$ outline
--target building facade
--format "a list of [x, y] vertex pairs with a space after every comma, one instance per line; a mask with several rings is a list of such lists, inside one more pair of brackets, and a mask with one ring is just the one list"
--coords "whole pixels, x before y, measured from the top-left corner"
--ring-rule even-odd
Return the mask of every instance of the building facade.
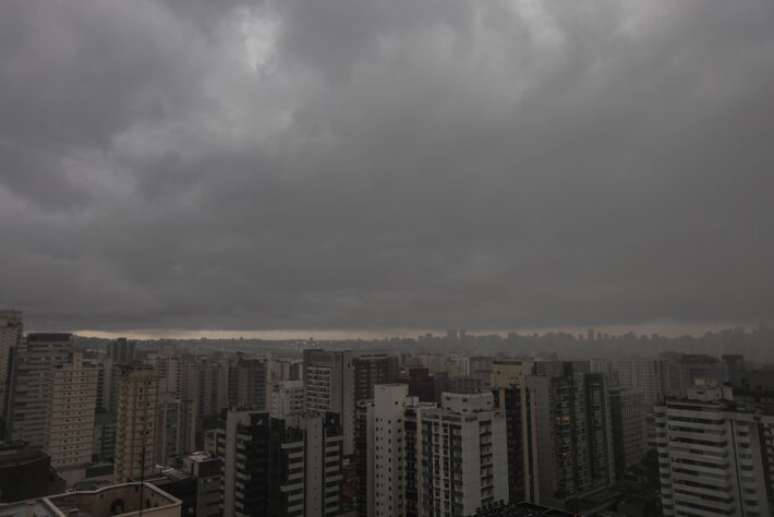
[[86, 466], [91, 463], [94, 450], [94, 436], [98, 370], [94, 363], [86, 359], [82, 352], [72, 352], [67, 362], [54, 368], [51, 373], [52, 388], [50, 394], [47, 444], [46, 449], [51, 458], [51, 463], [67, 481], [70, 486], [84, 477]]
[[19, 348], [22, 342], [23, 332], [23, 320], [21, 311], [0, 311], [0, 418], [6, 419], [7, 407], [11, 375], [12, 363], [15, 354]]
[[114, 466], [114, 477], [116, 482], [136, 481], [152, 475], [155, 471], [159, 401], [159, 376], [153, 367], [139, 365], [119, 367], [115, 459]]
[[740, 406], [733, 401], [733, 397], [728, 387], [690, 388], [686, 398], [669, 400], [655, 409], [656, 439], [659, 461], [663, 515], [668, 516], [693, 515], [710, 516], [772, 516], [772, 456], [774, 416], [763, 413], [756, 408]]
[[528, 501], [563, 508], [571, 506], [573, 500], [611, 486], [615, 481], [614, 453], [607, 377], [600, 373], [588, 373], [588, 366], [578, 363], [569, 362], [550, 365], [545, 374], [526, 377], [523, 405], [525, 460], [525, 496]]
[[29, 334], [15, 356], [10, 384], [9, 413], [10, 435], [12, 439], [25, 441], [34, 446], [43, 447], [48, 446], [50, 406], [52, 398], [52, 382], [54, 369], [68, 362], [73, 348], [73, 338], [71, 334], [46, 333], [44, 334]]

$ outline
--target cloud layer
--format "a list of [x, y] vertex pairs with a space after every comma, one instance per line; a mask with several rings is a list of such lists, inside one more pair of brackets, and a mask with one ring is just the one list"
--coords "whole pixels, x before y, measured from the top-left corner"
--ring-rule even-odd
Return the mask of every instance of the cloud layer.
[[427, 328], [453, 326], [484, 329], [565, 325], [632, 324], [656, 320], [746, 322], [770, 318], [774, 309], [774, 150], [774, 4], [769, 0], [735, 2], [608, 0], [565, 2], [530, 0], [267, 0], [260, 2], [190, 0], [8, 1], [0, 7], [0, 305], [23, 308], [36, 326], [82, 328]]

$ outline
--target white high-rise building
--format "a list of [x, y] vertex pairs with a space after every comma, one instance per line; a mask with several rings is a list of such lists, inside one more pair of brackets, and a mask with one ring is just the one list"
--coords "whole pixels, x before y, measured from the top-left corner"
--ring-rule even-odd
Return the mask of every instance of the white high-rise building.
[[369, 415], [368, 463], [369, 489], [368, 500], [373, 502], [369, 507], [369, 514], [378, 517], [387, 517], [405, 515], [405, 482], [406, 476], [404, 411], [411, 401], [408, 395], [408, 386], [404, 384], [392, 384], [390, 385], [377, 385], [374, 389], [374, 402]]
[[68, 362], [54, 368], [51, 373], [51, 387], [48, 421], [47, 444], [46, 449], [51, 458], [51, 463], [71, 486], [85, 476], [85, 468], [92, 460], [94, 442], [95, 414], [98, 370], [94, 364], [86, 360], [81, 352], [73, 352]]
[[687, 399], [670, 399], [655, 409], [656, 439], [659, 458], [663, 512], [664, 516], [771, 516], [770, 496], [772, 492], [770, 470], [774, 431], [774, 415], [763, 414], [753, 408], [735, 404], [729, 387], [688, 388]]
[[8, 391], [10, 382], [12, 362], [12, 357], [18, 349], [21, 344], [23, 332], [22, 312], [18, 311], [0, 311], [0, 417], [6, 418]]
[[420, 495], [419, 507], [424, 515], [473, 515], [480, 508], [508, 501], [507, 432], [504, 412], [494, 408], [493, 393], [468, 394], [442, 393], [441, 408], [423, 410], [418, 417], [422, 428], [420, 434], [422, 459], [432, 470], [432, 475], [423, 479], [423, 483], [432, 484], [432, 492], [428, 491]]
[[472, 516], [479, 508], [508, 500], [507, 432], [504, 413], [495, 407], [492, 393], [468, 394], [443, 393], [441, 408], [432, 403], [420, 403], [417, 397], [409, 397], [406, 384], [376, 385], [373, 403], [361, 404], [360, 409], [366, 425], [359, 427], [359, 434], [366, 433], [365, 476], [366, 490], [361, 489], [358, 511], [370, 517], [416, 515], [431, 517], [438, 515]]

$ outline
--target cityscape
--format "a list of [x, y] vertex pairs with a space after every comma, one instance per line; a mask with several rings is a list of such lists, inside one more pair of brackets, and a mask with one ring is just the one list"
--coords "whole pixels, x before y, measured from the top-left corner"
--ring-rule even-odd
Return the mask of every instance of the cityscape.
[[506, 516], [565, 515], [632, 516], [683, 515], [771, 515], [774, 493], [774, 331], [763, 324], [752, 330], [736, 328], [697, 337], [614, 336], [591, 329], [585, 334], [478, 335], [461, 330], [381, 341], [157, 340], [87, 338], [68, 333], [25, 332], [22, 311], [0, 311], [0, 377], [2, 381], [3, 439], [0, 449], [0, 514], [5, 515], [113, 515], [126, 512], [181, 517], [300, 516]]
[[0, 517], [774, 517], [774, 0], [0, 0]]

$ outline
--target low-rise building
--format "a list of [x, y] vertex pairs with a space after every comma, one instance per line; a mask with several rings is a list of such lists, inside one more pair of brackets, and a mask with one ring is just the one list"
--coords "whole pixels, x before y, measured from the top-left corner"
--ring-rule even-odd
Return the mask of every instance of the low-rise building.
[[0, 516], [5, 517], [110, 517], [116, 515], [124, 517], [132, 517], [141, 513], [143, 517], [180, 517], [181, 501], [149, 483], [134, 482], [108, 486], [93, 490], [73, 491], [47, 497], [26, 500], [0, 506]]

